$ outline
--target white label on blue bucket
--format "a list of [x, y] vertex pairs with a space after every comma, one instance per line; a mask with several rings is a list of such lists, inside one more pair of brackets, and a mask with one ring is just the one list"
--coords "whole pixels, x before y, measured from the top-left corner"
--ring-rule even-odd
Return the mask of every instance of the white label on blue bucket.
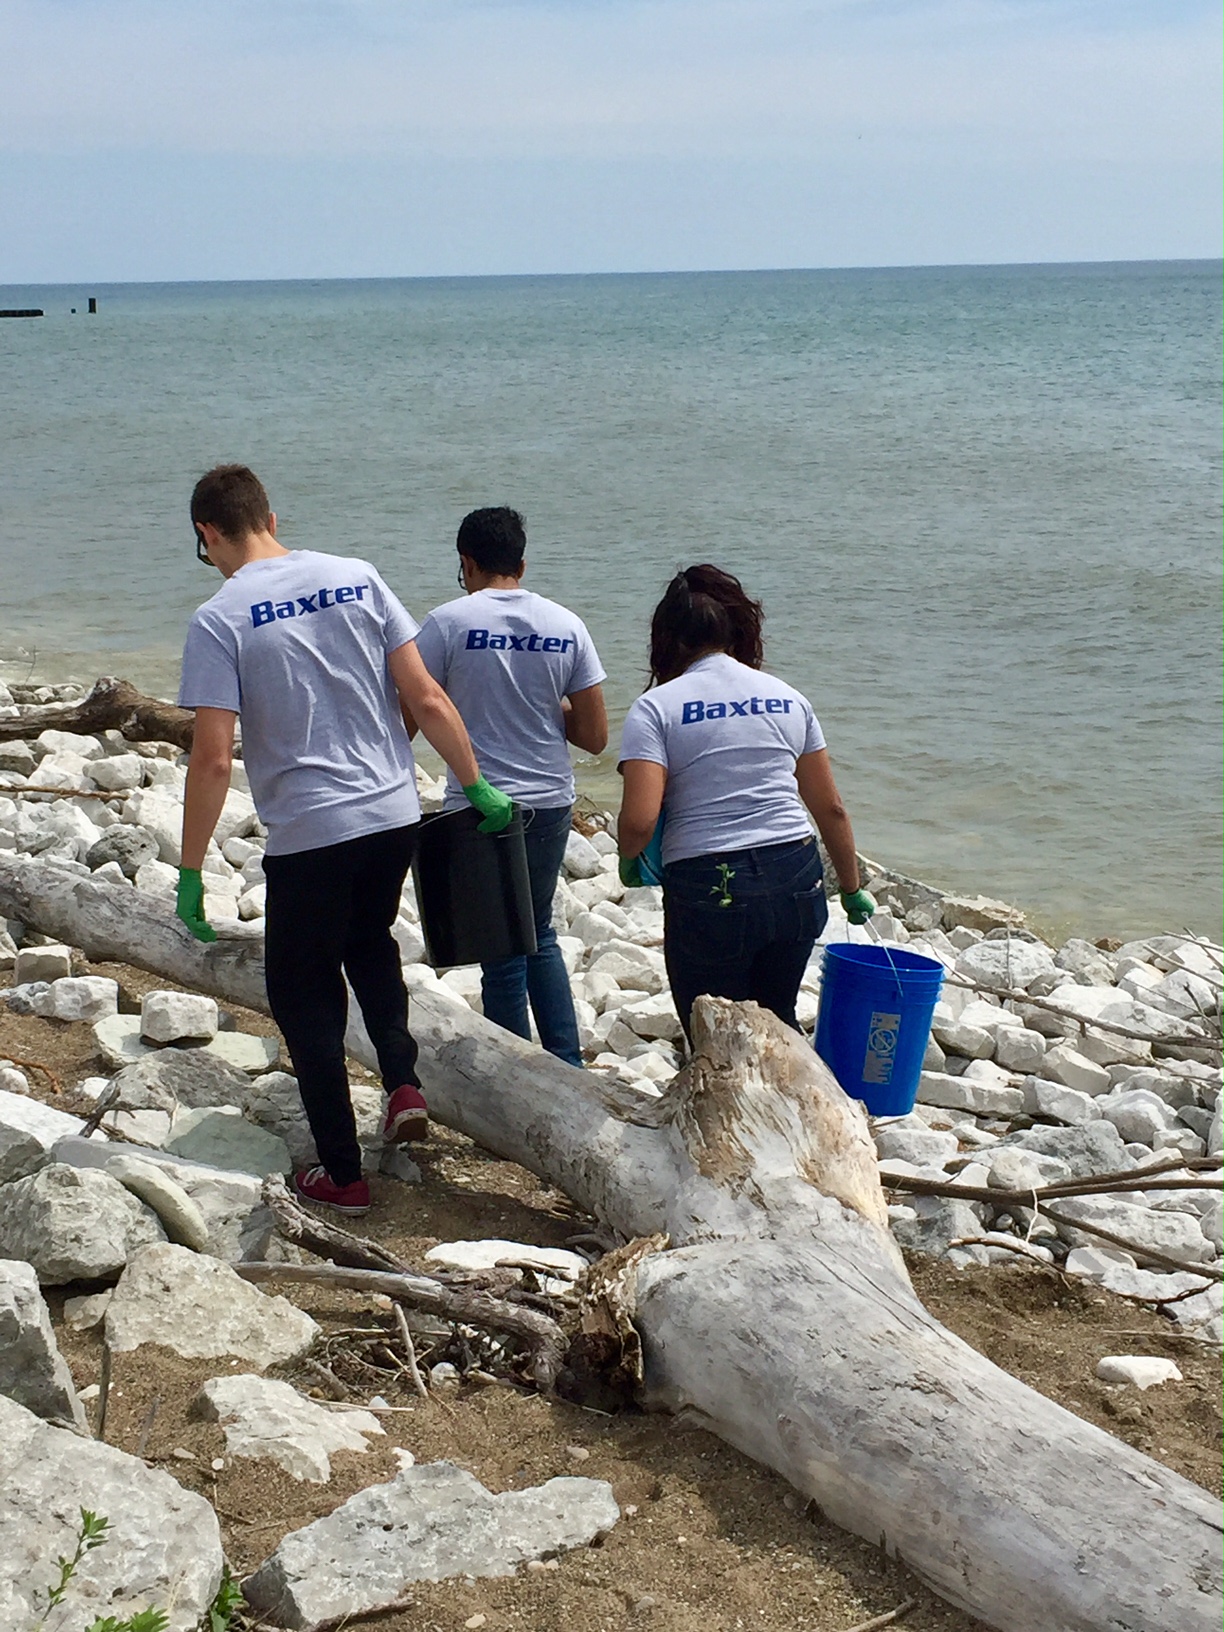
[[871, 1016], [866, 1053], [862, 1073], [862, 1082], [877, 1085], [888, 1085], [891, 1081], [901, 1018], [899, 1013], [873, 1012]]

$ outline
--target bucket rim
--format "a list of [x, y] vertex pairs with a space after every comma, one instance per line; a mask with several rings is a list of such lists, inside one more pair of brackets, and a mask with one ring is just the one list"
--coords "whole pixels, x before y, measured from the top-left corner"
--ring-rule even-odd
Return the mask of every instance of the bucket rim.
[[927, 978], [938, 976], [941, 980], [947, 972], [945, 966], [937, 960], [899, 946], [870, 943], [830, 942], [825, 945], [824, 954], [843, 964], [857, 966], [864, 971], [877, 972], [894, 981], [897, 973]]

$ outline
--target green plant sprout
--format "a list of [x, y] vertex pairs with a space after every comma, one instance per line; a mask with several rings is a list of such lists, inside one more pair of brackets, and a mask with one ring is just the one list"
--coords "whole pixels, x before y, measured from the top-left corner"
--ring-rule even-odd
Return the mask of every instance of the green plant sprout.
[[[50, 1614], [60, 1606], [84, 1556], [111, 1539], [111, 1527], [107, 1518], [82, 1508], [74, 1551], [71, 1556], [57, 1558], [58, 1579], [45, 1593], [46, 1603], [42, 1614], [32, 1627], [30, 1632], [45, 1632]], [[226, 1566], [217, 1592], [207, 1612], [200, 1632], [231, 1632], [235, 1616], [243, 1602], [241, 1588]], [[122, 1619], [112, 1616], [96, 1617], [83, 1632], [167, 1632], [169, 1617], [165, 1609], [150, 1607], [136, 1611]], [[45, 1595], [36, 1592], [35, 1599]]]
[[721, 907], [728, 907], [734, 903], [730, 890], [730, 881], [735, 875], [735, 870], [726, 862], [717, 864], [716, 870], [719, 875], [719, 882], [712, 886], [710, 893], [718, 897], [717, 904]]

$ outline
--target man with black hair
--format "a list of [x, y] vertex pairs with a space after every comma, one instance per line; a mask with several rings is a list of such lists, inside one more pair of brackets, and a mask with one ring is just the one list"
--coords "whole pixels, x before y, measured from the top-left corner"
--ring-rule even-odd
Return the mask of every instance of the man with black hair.
[[[569, 979], [552, 923], [553, 897], [570, 830], [575, 788], [567, 744], [597, 755], [606, 747], [608, 730], [601, 684], [605, 674], [585, 625], [572, 611], [520, 587], [525, 571], [526, 534], [522, 516], [511, 508], [478, 509], [465, 517], [458, 530], [459, 580], [467, 594], [430, 612], [416, 643], [425, 668], [443, 686], [464, 719], [478, 757], [498, 786], [527, 809], [525, 838], [537, 939], [536, 953], [482, 965], [483, 1012], [488, 1019], [519, 1036], [529, 1037], [528, 1000], [544, 1048], [577, 1067], [583, 1064]], [[451, 772], [444, 809], [461, 808], [464, 793]]]
[[197, 482], [190, 505], [197, 555], [223, 573], [225, 584], [191, 619], [184, 651], [179, 702], [196, 713], [185, 798], [177, 914], [197, 940], [216, 940], [205, 916], [201, 868], [228, 790], [236, 723], [241, 716], [244, 762], [258, 813], [267, 828], [265, 962], [269, 1006], [289, 1048], [320, 1164], [294, 1176], [301, 1197], [343, 1213], [363, 1214], [370, 1205], [349, 1091], [344, 1044], [349, 978], [375, 1049], [388, 1097], [383, 1136], [391, 1143], [422, 1139], [428, 1115], [416, 1072], [417, 1046], [408, 1029], [407, 996], [392, 930], [421, 819], [413, 757], [401, 710], [409, 707], [465, 798], [486, 817], [481, 830], [498, 831], [512, 819], [512, 801], [484, 781], [458, 711], [424, 668], [415, 643], [418, 626], [371, 565], [361, 560], [283, 548], [263, 485], [245, 466], [220, 466]]

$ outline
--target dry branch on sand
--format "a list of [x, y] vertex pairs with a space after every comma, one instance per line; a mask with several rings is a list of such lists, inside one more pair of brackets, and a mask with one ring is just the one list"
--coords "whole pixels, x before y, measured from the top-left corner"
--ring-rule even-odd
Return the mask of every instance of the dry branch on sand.
[[189, 752], [193, 738], [194, 712], [141, 693], [127, 680], [105, 677], [98, 679], [89, 693], [78, 703], [23, 706], [12, 716], [0, 719], [0, 742], [34, 738], [47, 728], [87, 735], [114, 728], [130, 741], [167, 742]]
[[[954, 1337], [919, 1304], [892, 1236], [866, 1119], [801, 1039], [756, 1007], [701, 998], [695, 1012], [695, 1057], [659, 1101], [604, 1083], [425, 993], [412, 1006], [432, 1114], [498, 1154], [546, 1178], [624, 1239], [666, 1234], [670, 1249], [627, 1248], [604, 1287], [640, 1340], [645, 1403], [684, 1412], [757, 1460], [776, 1469], [836, 1522], [894, 1552], [946, 1599], [1005, 1632], [1215, 1632], [1221, 1619], [1220, 1504], [1206, 1492], [1031, 1390]], [[252, 938], [197, 945], [156, 902], [133, 901], [131, 891], [66, 875], [40, 863], [0, 860], [0, 908], [97, 956], [129, 961], [225, 999], [263, 1008], [261, 945]], [[350, 1041], [357, 1058], [372, 1059], [368, 1041], [355, 1029]]]

